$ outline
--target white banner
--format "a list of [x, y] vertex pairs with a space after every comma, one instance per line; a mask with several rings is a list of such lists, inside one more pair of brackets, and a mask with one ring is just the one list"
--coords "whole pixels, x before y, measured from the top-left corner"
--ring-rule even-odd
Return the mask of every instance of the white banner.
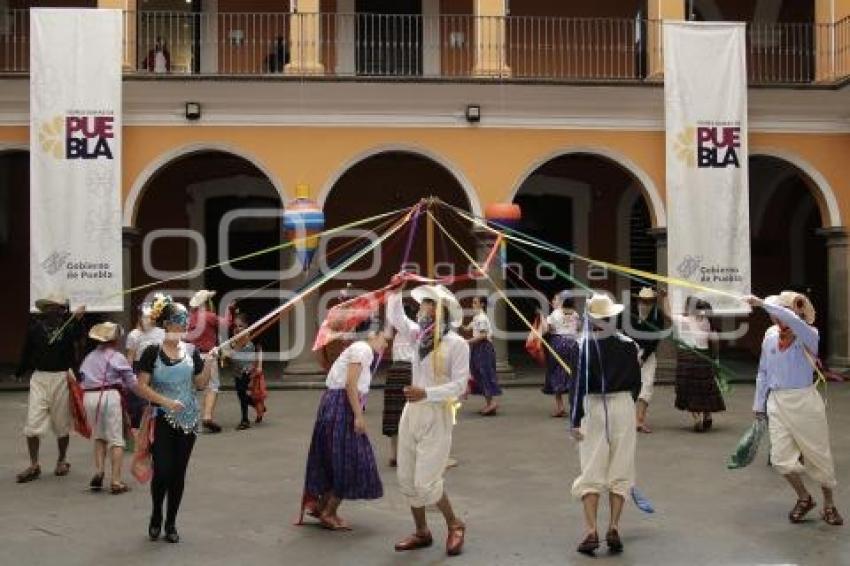
[[[740, 294], [748, 294], [751, 287], [748, 173], [746, 44], [745, 23], [720, 23], [664, 22], [663, 36], [664, 40], [666, 137], [666, 186], [668, 213], [668, 263], [670, 275], [705, 286]], [[709, 301], [716, 311], [738, 311], [746, 310], [738, 301], [715, 294], [695, 293], [675, 286], [670, 292], [674, 312], [682, 312], [686, 295], [696, 295]]]
[[121, 156], [122, 56], [122, 15], [120, 10], [68, 9], [31, 9], [30, 109], [31, 223], [31, 269], [30, 303], [53, 292], [69, 297], [73, 306], [85, 304], [90, 311], [120, 311], [123, 306], [122, 290]]

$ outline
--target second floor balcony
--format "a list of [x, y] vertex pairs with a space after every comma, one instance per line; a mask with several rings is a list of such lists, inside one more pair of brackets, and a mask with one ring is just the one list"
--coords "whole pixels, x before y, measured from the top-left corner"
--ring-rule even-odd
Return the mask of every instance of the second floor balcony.
[[[208, 12], [142, 10], [124, 12], [124, 49], [125, 73], [130, 76], [157, 78], [197, 76], [322, 78], [370, 80], [474, 80], [570, 83], [593, 82], [636, 83], [660, 81], [663, 73], [662, 22], [640, 18], [525, 16], [484, 17], [465, 14], [386, 14], [376, 13]], [[832, 24], [804, 23], [747, 23], [747, 51], [749, 84], [787, 86], [841, 84], [850, 74], [850, 17]], [[29, 67], [29, 9], [0, 11], [0, 74], [26, 74]]]

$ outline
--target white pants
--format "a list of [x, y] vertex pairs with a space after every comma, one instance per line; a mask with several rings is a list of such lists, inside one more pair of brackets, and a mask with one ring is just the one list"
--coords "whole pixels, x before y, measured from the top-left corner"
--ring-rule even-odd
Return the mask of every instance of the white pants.
[[84, 404], [87, 420], [92, 430], [92, 439], [97, 440], [103, 440], [110, 446], [125, 447], [123, 431], [123, 411], [121, 403], [121, 396], [118, 390], [104, 390], [101, 395], [101, 391], [86, 391], [84, 395]]
[[[775, 469], [783, 475], [791, 473], [805, 473], [825, 487], [834, 488], [837, 484], [829, 439], [829, 432], [824, 403], [815, 386], [802, 389], [776, 390], [770, 392], [767, 402], [767, 409], [771, 447], [771, 461]], [[803, 462], [799, 462], [802, 454]]]
[[[630, 392], [619, 392], [607, 395], [607, 401], [604, 405], [602, 395], [587, 395], [584, 400], [585, 406], [585, 415], [581, 423], [581, 431], [585, 438], [579, 443], [581, 474], [574, 482], [572, 488], [573, 496], [580, 499], [589, 494], [598, 494], [606, 490], [625, 498], [634, 484], [635, 478], [635, 455], [636, 447], [635, 406]], [[607, 404], [607, 415], [609, 438], [606, 438], [606, 415], [605, 404]]]
[[646, 360], [641, 367], [641, 390], [638, 398], [643, 401], [648, 405], [651, 401], [653, 396], [655, 379], [657, 367], [657, 359], [656, 354], [654, 351]]
[[207, 386], [206, 390], [211, 392], [218, 393], [220, 388], [220, 369], [219, 364], [217, 360], [212, 360], [210, 363], [210, 379]]
[[70, 435], [71, 424], [70, 400], [67, 379], [67, 371], [53, 372], [45, 372], [36, 370], [31, 376], [29, 394], [27, 420], [24, 429], [25, 436], [29, 437], [44, 436], [50, 427], [57, 437], [61, 438]]
[[443, 477], [451, 448], [453, 424], [451, 410], [445, 403], [430, 403], [422, 401], [415, 403], [406, 403], [400, 419], [398, 439], [397, 474], [401, 492], [408, 500], [410, 506], [418, 508], [434, 504], [442, 498], [444, 486]]

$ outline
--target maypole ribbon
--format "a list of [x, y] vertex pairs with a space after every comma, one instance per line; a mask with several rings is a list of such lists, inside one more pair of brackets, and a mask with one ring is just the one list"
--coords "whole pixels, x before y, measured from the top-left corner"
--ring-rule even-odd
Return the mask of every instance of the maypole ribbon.
[[572, 376], [572, 371], [570, 367], [543, 337], [506, 295], [503, 290], [498, 287], [488, 273], [481, 268], [474, 259], [445, 228], [429, 211], [428, 213], [436, 224], [465, 257], [490, 283], [503, 300], [509, 305], [514, 312], [547, 349], [567, 373]]
[[241, 340], [247, 336], [253, 339], [277, 321], [283, 314], [308, 295], [314, 292], [324, 284], [349, 267], [373, 250], [395, 233], [410, 220], [412, 213], [412, 207], [398, 222], [385, 233], [374, 241], [336, 266], [327, 273], [308, 284], [293, 297], [282, 305], [273, 310], [250, 326], [219, 345], [220, 350], [228, 347], [234, 342]]

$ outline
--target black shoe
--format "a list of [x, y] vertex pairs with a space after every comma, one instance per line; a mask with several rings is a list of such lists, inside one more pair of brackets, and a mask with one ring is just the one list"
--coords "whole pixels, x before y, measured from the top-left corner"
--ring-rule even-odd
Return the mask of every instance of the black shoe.
[[250, 428], [251, 426], [250, 421], [246, 420], [242, 420], [236, 428], [238, 429], [236, 430], [245, 430]]
[[211, 420], [204, 420], [202, 424], [205, 431], [209, 433], [219, 433], [222, 431], [222, 427], [215, 422]]
[[89, 486], [91, 491], [101, 491], [103, 486], [104, 474], [100, 473], [93, 476], [90, 482]]
[[609, 530], [606, 536], [606, 542], [610, 553], [614, 554], [618, 554], [623, 552], [623, 545], [617, 530], [613, 529]]
[[162, 519], [160, 518], [152, 517], [150, 521], [149, 526], [148, 534], [151, 541], [155, 541], [159, 539], [161, 533], [162, 527]]
[[587, 535], [577, 548], [578, 552], [586, 555], [593, 556], [595, 552], [600, 546], [599, 541], [598, 535], [594, 532], [593, 534]]
[[165, 541], [171, 543], [177, 543], [181, 540], [175, 526], [171, 525], [166, 525], [165, 530]]

